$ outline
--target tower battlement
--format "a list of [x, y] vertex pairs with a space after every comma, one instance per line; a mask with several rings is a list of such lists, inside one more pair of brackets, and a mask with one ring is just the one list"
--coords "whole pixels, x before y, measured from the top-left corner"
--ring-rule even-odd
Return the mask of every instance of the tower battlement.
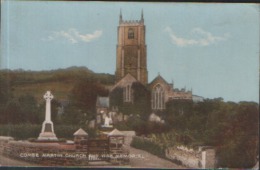
[[133, 25], [143, 25], [144, 23], [143, 10], [141, 13], [141, 19], [139, 20], [123, 20], [122, 13], [120, 9], [119, 23], [121, 26], [126, 25], [124, 26]]
[[147, 68], [146, 48], [145, 39], [145, 27], [144, 23], [143, 12], [142, 12], [140, 20], [123, 20], [122, 14], [120, 10], [118, 33], [117, 55], [116, 72], [115, 71], [116, 78], [116, 82], [117, 82], [127, 75], [128, 73], [130, 74], [144, 85], [147, 84], [148, 73]]
[[122, 22], [121, 20], [119, 24], [122, 26], [124, 26], [125, 25], [126, 26], [131, 25], [135, 26], [133, 25], [137, 25], [144, 24], [144, 21], [140, 20], [122, 20]]

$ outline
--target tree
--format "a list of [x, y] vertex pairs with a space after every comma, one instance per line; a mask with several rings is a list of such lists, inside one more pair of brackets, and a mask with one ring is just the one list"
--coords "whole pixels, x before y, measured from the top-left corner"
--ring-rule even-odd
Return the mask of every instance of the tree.
[[188, 121], [193, 112], [192, 105], [193, 107], [193, 103], [192, 100], [171, 100], [166, 103], [166, 116], [165, 121], [166, 119], [167, 123], [172, 124], [173, 127], [179, 129], [185, 129], [187, 126]]
[[23, 116], [21, 113], [21, 109], [19, 103], [15, 100], [9, 100], [7, 104], [5, 109], [4, 112], [3, 120], [5, 124], [17, 124], [23, 122], [24, 117]]
[[97, 96], [108, 96], [108, 90], [99, 83], [96, 82], [90, 79], [86, 79], [88, 80], [81, 80], [75, 84], [75, 85], [71, 91], [69, 96], [70, 104], [69, 106], [65, 107], [64, 112], [65, 112], [61, 119], [75, 123], [79, 123], [83, 121], [82, 120], [86, 121], [85, 119], [91, 120], [95, 117], [95, 113]]
[[9, 82], [6, 77], [2, 74], [0, 74], [0, 123], [6, 123], [6, 117], [5, 112], [6, 106], [11, 97], [10, 83]]
[[37, 124], [40, 123], [39, 116], [39, 109], [37, 105], [37, 102], [34, 96], [27, 94], [25, 95], [23, 95], [18, 98], [18, 101], [20, 105], [20, 109], [22, 117], [23, 122], [26, 123], [33, 123]]
[[108, 90], [106, 89], [100, 84], [96, 82], [89, 80], [81, 80], [75, 85], [70, 94], [70, 101], [80, 108], [81, 110], [86, 111], [91, 111], [95, 112], [95, 108], [97, 97], [98, 96], [108, 96]]

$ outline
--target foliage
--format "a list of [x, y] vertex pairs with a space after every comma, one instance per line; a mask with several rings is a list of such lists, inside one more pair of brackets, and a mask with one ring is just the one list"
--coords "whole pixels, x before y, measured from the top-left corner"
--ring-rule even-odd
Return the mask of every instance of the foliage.
[[[0, 136], [11, 136], [18, 140], [23, 140], [27, 139], [31, 141], [35, 140], [39, 135], [41, 131], [42, 125], [30, 124], [19, 124], [13, 125], [15, 124], [0, 124]], [[96, 135], [96, 131], [92, 129], [90, 129], [84, 126], [74, 125], [55, 125], [54, 127], [54, 131], [57, 137], [60, 138], [72, 139], [74, 138], [73, 134], [80, 128], [84, 129], [88, 134], [90, 138], [95, 137]]]
[[[26, 94], [27, 95], [23, 95], [18, 98], [18, 101], [20, 105], [20, 114], [22, 118], [22, 121], [20, 122], [27, 123], [40, 123], [42, 119], [40, 121], [39, 112], [38, 113], [39, 109], [37, 106], [37, 102], [35, 98], [33, 96]], [[52, 112], [52, 116], [54, 114], [56, 114]]]
[[10, 124], [6, 124], [4, 125], [0, 125], [0, 136], [11, 136], [18, 140], [19, 139], [26, 139], [31, 138], [38, 137], [38, 136], [41, 131], [41, 125], [31, 124], [15, 124], [17, 125]]
[[135, 131], [137, 136], [147, 136], [150, 134], [157, 134], [164, 133], [168, 132], [171, 128], [169, 125], [160, 123], [146, 121], [141, 118], [140, 116], [135, 116], [133, 115], [129, 117], [127, 121], [126, 121], [119, 122], [113, 126], [119, 130], [125, 131], [126, 130], [133, 130]]
[[80, 109], [84, 112], [88, 111], [95, 112], [95, 108], [96, 104], [97, 96], [108, 96], [108, 90], [104, 88], [101, 84], [94, 81], [88, 80], [81, 80], [75, 85], [70, 94], [69, 98], [73, 105]]
[[138, 137], [133, 137], [133, 139], [131, 143], [131, 146], [137, 148], [137, 149], [141, 149], [146, 151], [150, 153], [158, 156], [162, 158], [165, 158], [165, 146], [158, 144], [154, 142], [153, 141], [146, 138]]
[[[172, 124], [173, 129], [181, 134], [178, 141], [182, 142], [184, 144], [193, 145], [197, 144], [214, 146], [217, 148], [218, 166], [222, 167], [243, 168], [248, 168], [253, 166], [256, 162], [256, 153], [259, 134], [258, 134], [259, 110], [259, 104], [252, 102], [242, 102], [238, 103], [230, 102], [224, 102], [222, 98], [218, 98], [216, 99], [207, 99], [203, 102], [195, 103], [189, 103], [173, 101], [167, 103], [167, 112], [166, 119], [168, 123]], [[179, 108], [183, 108], [183, 114], [179, 114]]]
[[96, 101], [98, 96], [108, 96], [108, 90], [102, 85], [101, 84], [94, 81], [84, 80], [79, 80], [71, 91], [69, 97], [70, 102], [68, 106], [66, 106], [64, 110], [64, 114], [60, 117], [63, 123], [78, 124], [84, 125], [87, 122], [91, 120], [95, 119], [96, 105]]
[[[7, 102], [5, 106], [1, 111], [1, 116], [0, 123], [5, 124], [15, 124], [26, 123], [37, 124], [41, 123], [44, 119], [45, 109], [45, 102], [44, 102], [39, 105], [36, 100], [35, 97], [29, 94], [24, 94], [26, 95], [19, 96], [19, 98], [10, 98]], [[57, 107], [61, 105], [55, 99], [51, 101], [52, 103], [51, 111], [52, 115], [52, 120], [55, 124], [58, 123], [57, 108]]]
[[[0, 70], [0, 92], [1, 96], [0, 103], [0, 110], [1, 108], [1, 100], [7, 101], [6, 95], [8, 97], [13, 95], [16, 99], [23, 95], [27, 94], [27, 93], [34, 96], [38, 102], [43, 100], [42, 97], [43, 93], [47, 90], [51, 90], [54, 94], [55, 98], [61, 100], [68, 100], [68, 93], [78, 80], [92, 80], [101, 84], [108, 86], [114, 84], [114, 75], [101, 73], [95, 73], [85, 67], [70, 67], [70, 68], [54, 70], [46, 71], [26, 71], [21, 69], [17, 70]], [[1, 92], [5, 92], [4, 96]], [[9, 91], [7, 89], [8, 87]]]
[[17, 70], [0, 70], [0, 76], [4, 76], [9, 78], [10, 82], [14, 85], [31, 84], [43, 83], [57, 81], [67, 82], [68, 81], [75, 81], [81, 79], [91, 79], [97, 81], [98, 81], [103, 84], [113, 84], [114, 82], [114, 76], [109, 74], [98, 73], [94, 73], [94, 72], [85, 67], [68, 67], [70, 68], [45, 71], [26, 71], [21, 69]]
[[174, 128], [179, 129], [184, 129], [187, 127], [189, 118], [191, 117], [193, 110], [192, 111], [192, 106], [193, 104], [191, 100], [171, 100], [166, 103], [166, 121], [170, 124], [172, 124]]

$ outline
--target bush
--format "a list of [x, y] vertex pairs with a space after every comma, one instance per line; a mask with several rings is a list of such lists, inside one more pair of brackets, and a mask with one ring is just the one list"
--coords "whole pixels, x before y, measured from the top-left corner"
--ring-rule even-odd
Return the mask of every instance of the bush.
[[137, 149], [141, 149], [146, 151], [150, 153], [159, 156], [157, 157], [165, 158], [165, 147], [161, 145], [157, 144], [150, 140], [145, 138], [137, 137], [133, 137], [133, 139], [131, 143], [131, 146], [137, 148]]
[[[14, 125], [12, 124], [8, 124], [6, 125], [0, 125], [0, 136], [11, 136], [15, 138], [17, 140], [23, 140], [27, 139], [30, 141], [32, 141], [38, 137], [41, 131], [42, 125], [26, 124], [18, 124]], [[54, 127], [54, 131], [57, 137], [60, 138], [72, 139], [74, 138], [73, 134], [80, 128], [84, 129], [89, 135], [89, 137], [94, 137], [97, 135], [96, 134], [95, 130], [89, 129], [87, 128], [74, 125], [55, 125]]]
[[18, 124], [14, 125], [10, 124], [5, 124], [7, 125], [0, 125], [0, 136], [11, 136], [15, 138], [15, 139], [20, 139], [24, 140], [25, 139], [38, 137], [40, 132], [41, 132], [41, 125], [27, 124]]

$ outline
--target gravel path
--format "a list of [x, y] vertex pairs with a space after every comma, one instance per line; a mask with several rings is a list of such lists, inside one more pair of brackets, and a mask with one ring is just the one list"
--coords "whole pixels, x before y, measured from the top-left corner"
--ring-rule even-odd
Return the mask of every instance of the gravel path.
[[39, 166], [39, 165], [31, 163], [26, 162], [13, 159], [6, 157], [1, 154], [0, 155], [0, 167], [3, 166], [13, 166], [24, 167]]

